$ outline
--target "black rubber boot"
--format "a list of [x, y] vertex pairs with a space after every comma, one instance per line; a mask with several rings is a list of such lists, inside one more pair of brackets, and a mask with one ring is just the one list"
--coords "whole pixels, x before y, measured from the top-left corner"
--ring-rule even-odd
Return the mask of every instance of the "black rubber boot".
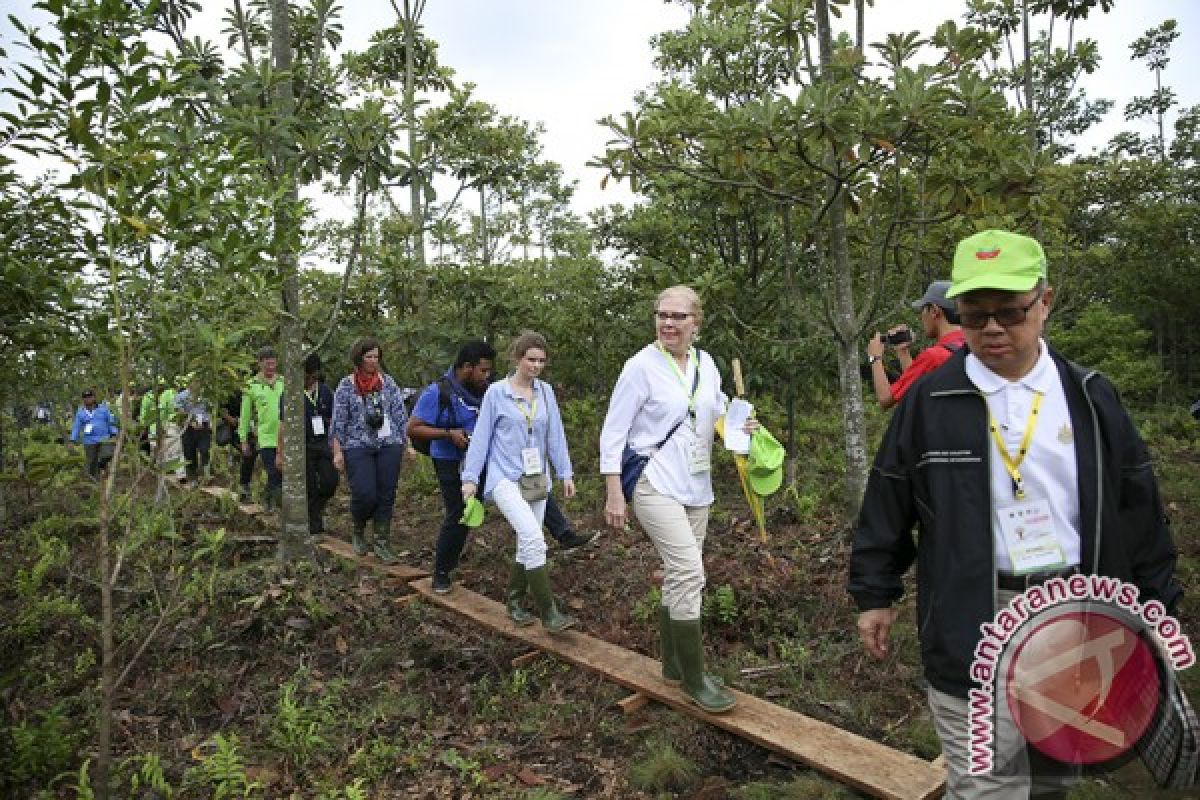
[[704, 673], [704, 657], [700, 619], [693, 620], [671, 620], [672, 637], [682, 674], [681, 687], [685, 694], [703, 710], [710, 713], [723, 713], [733, 708], [736, 703], [735, 697], [711, 676]]
[[506, 605], [509, 617], [516, 625], [522, 627], [530, 625], [536, 620], [535, 616], [523, 607], [528, 587], [525, 567], [514, 560], [510, 568], [510, 575], [506, 598]]
[[574, 617], [560, 612], [557, 608], [553, 595], [546, 566], [533, 569], [524, 569], [529, 592], [534, 599], [543, 626], [548, 632], [555, 633], [562, 632], [576, 625], [577, 621]]

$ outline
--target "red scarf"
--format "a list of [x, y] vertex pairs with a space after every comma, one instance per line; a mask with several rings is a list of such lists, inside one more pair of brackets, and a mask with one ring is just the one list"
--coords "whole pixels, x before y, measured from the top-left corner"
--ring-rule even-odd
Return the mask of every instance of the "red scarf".
[[382, 391], [383, 387], [382, 374], [378, 371], [369, 374], [360, 368], [356, 368], [353, 374], [353, 379], [358, 395], [365, 396], [370, 393]]

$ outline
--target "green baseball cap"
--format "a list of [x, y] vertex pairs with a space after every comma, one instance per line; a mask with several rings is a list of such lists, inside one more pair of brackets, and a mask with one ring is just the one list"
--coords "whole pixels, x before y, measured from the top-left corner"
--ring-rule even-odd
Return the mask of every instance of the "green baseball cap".
[[1047, 260], [1041, 245], [1034, 238], [1001, 230], [986, 230], [963, 239], [957, 246], [953, 262], [952, 285], [946, 293], [948, 298], [983, 288], [1015, 292], [1028, 291], [1047, 276]]
[[466, 502], [463, 513], [459, 521], [468, 527], [473, 528], [480, 526], [484, 522], [485, 512], [484, 505], [479, 501], [477, 497], [472, 497]]
[[783, 477], [783, 465], [785, 450], [775, 437], [763, 426], [752, 432], [747, 461], [747, 480], [755, 493], [761, 496], [770, 495], [780, 488]]

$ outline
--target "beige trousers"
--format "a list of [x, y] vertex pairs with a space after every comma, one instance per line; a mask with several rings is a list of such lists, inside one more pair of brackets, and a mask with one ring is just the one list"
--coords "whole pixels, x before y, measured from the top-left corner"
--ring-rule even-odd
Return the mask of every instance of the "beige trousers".
[[632, 504], [635, 515], [662, 559], [665, 575], [662, 590], [662, 602], [668, 609], [673, 620], [692, 620], [701, 618], [702, 594], [706, 580], [702, 555], [709, 513], [709, 506], [686, 507], [677, 501], [660, 494], [643, 473], [636, 487]]

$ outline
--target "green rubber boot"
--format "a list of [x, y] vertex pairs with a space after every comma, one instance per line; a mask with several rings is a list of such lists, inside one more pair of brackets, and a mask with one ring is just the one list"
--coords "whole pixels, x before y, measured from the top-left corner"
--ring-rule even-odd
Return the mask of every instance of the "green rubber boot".
[[663, 680], [669, 685], [679, 685], [682, 675], [675, 649], [671, 626], [671, 620], [667, 606], [659, 606], [660, 648]]
[[369, 549], [366, 534], [366, 521], [360, 521], [356, 519], [353, 521], [352, 540], [352, 544], [355, 554], [359, 556], [365, 556]]
[[524, 569], [529, 592], [533, 597], [544, 628], [551, 633], [560, 633], [576, 625], [577, 621], [574, 617], [560, 612], [557, 608], [550, 584], [547, 567], [545, 565], [534, 569]]
[[685, 694], [703, 710], [710, 713], [723, 713], [733, 708], [736, 703], [735, 697], [711, 676], [704, 673], [704, 656], [700, 620], [671, 620], [672, 636], [678, 661], [682, 674], [681, 687]]
[[532, 624], [535, 620], [535, 616], [525, 609], [523, 605], [526, 596], [528, 585], [524, 566], [513, 560], [510, 569], [510, 575], [506, 599], [506, 604], [509, 618], [518, 626], [524, 627]]
[[381, 563], [388, 565], [396, 564], [398, 560], [390, 547], [390, 521], [373, 520], [374, 546], [374, 553]]

